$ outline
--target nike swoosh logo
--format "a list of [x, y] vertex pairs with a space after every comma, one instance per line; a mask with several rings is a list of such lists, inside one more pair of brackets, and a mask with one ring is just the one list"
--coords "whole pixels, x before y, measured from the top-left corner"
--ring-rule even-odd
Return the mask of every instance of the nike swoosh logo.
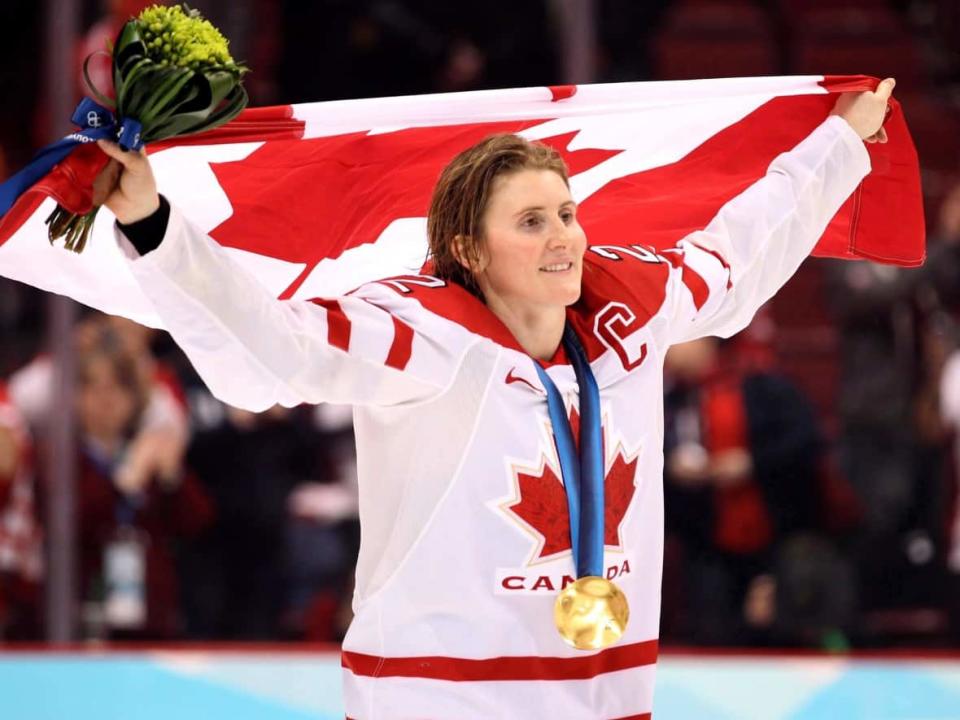
[[537, 392], [541, 392], [540, 388], [538, 388], [524, 378], [514, 375], [513, 372], [515, 369], [515, 367], [510, 369], [507, 374], [505, 381], [506, 384], [519, 383], [523, 383], [525, 384]]

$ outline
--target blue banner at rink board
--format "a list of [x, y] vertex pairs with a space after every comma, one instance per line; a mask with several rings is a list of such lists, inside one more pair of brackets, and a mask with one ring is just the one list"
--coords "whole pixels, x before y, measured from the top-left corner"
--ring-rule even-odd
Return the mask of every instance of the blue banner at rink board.
[[[339, 653], [278, 652], [273, 649], [268, 652], [229, 652], [55, 653], [0, 652], [0, 716], [5, 720], [202, 720], [219, 717], [234, 720], [343, 720]], [[769, 720], [953, 720], [960, 717], [960, 659], [859, 660], [776, 656], [702, 658], [666, 654], [660, 658], [654, 713], [655, 720], [741, 720], [754, 717]]]

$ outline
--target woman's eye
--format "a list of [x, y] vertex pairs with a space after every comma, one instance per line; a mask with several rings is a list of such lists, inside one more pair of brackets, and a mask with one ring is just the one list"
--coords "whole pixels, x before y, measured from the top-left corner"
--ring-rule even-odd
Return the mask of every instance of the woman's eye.
[[574, 220], [575, 216], [573, 211], [568, 210], [561, 212], [560, 216], [562, 221], [566, 224], [570, 224]]
[[540, 219], [536, 216], [528, 216], [521, 221], [522, 226], [527, 228], [531, 228], [535, 227], [540, 224]]

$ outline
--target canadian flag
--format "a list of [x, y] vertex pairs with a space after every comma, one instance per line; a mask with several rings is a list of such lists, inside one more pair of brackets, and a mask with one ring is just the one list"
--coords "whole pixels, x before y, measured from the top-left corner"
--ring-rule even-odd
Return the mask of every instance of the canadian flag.
[[[249, 109], [218, 130], [148, 147], [160, 190], [280, 299], [338, 296], [367, 281], [419, 271], [426, 260], [426, 214], [432, 188], [443, 166], [459, 151], [495, 132], [512, 132], [547, 143], [561, 152], [569, 167], [571, 188], [590, 244], [642, 243], [662, 248], [707, 225], [723, 204], [761, 177], [775, 156], [791, 148], [827, 117], [839, 92], [876, 89], [877, 79], [864, 76], [791, 76], [546, 87], [327, 102]], [[112, 236], [113, 216], [101, 209], [88, 247], [79, 255], [49, 244], [44, 221], [60, 200], [82, 210], [90, 207], [90, 188], [78, 181], [104, 160], [94, 145], [81, 146], [18, 199], [0, 221], [0, 275], [73, 298], [92, 307], [157, 327], [163, 326], [135, 282]], [[873, 170], [834, 218], [814, 250], [818, 256], [861, 258], [907, 266], [921, 265], [926, 250], [917, 157], [899, 104], [893, 99], [885, 126], [890, 142], [868, 145]]]

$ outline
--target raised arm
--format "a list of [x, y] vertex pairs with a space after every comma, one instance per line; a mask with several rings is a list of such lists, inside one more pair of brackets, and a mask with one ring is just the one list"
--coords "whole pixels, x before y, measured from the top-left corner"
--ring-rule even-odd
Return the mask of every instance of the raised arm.
[[[684, 238], [674, 250], [682, 261], [674, 263], [670, 285], [673, 308], [671, 342], [682, 342], [708, 335], [730, 336], [748, 325], [755, 313], [790, 278], [813, 249], [832, 218], [872, 168], [864, 142], [886, 142], [886, 134], [881, 125], [894, 80], [883, 80], [876, 92], [842, 94], [829, 117], [793, 149], [776, 157], [763, 177], [723, 206], [707, 227]], [[707, 285], [705, 297], [695, 298], [683, 281], [683, 273], [691, 271], [702, 278]]]
[[[308, 402], [389, 405], [427, 400], [441, 392], [449, 383], [471, 339], [457, 328], [441, 327], [428, 340], [413, 306], [407, 316], [387, 310], [374, 293], [357, 293], [346, 297], [309, 301], [278, 301], [231, 258], [227, 252], [180, 213], [158, 198], [147, 158], [103, 143], [102, 148], [124, 167], [118, 184], [105, 201], [121, 223], [117, 236], [135, 277], [176, 342], [182, 348], [214, 395], [229, 404], [256, 412], [278, 403], [287, 406]], [[121, 228], [155, 218], [160, 215], [157, 247], [133, 246]]]

